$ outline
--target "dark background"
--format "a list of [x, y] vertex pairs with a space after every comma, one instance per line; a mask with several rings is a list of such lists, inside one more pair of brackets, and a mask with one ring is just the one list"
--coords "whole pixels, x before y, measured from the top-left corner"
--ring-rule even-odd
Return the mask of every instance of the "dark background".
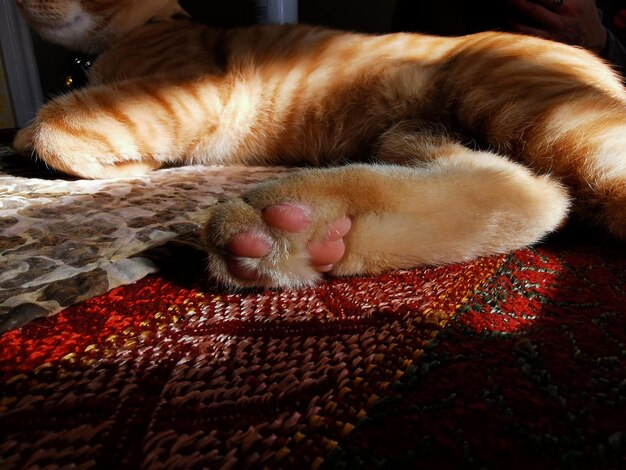
[[[299, 12], [299, 19], [301, 23], [315, 24], [344, 29], [356, 30], [366, 32], [384, 32], [389, 31], [397, 0], [299, 0], [298, 4]], [[253, 0], [229, 0], [228, 3], [206, 2], [199, 0], [181, 0], [181, 4], [195, 19], [214, 26], [230, 27], [254, 24], [255, 9]]]

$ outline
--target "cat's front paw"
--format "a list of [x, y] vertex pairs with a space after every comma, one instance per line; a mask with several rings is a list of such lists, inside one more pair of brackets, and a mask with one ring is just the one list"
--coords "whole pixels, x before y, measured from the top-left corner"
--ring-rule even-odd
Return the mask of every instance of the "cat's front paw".
[[256, 207], [241, 199], [235, 199], [214, 207], [204, 231], [204, 241], [207, 248], [210, 274], [223, 284], [239, 287], [249, 287], [253, 286], [290, 288], [311, 285], [317, 282], [323, 273], [328, 272], [341, 260], [345, 251], [344, 239], [351, 227], [350, 218], [332, 211], [323, 211], [311, 204], [297, 201], [277, 202], [266, 207]]
[[125, 125], [107, 119], [105, 111], [98, 111], [97, 107], [87, 107], [88, 99], [86, 92], [80, 93], [76, 92], [55, 98], [42, 107], [33, 123], [18, 132], [13, 143], [14, 150], [26, 155], [33, 155], [48, 167], [65, 174], [82, 178], [100, 179], [105, 178], [132, 177], [160, 167], [160, 163], [148, 155], [143, 154]]
[[20, 154], [25, 155], [29, 155], [33, 150], [34, 130], [33, 126], [26, 126], [18, 131], [15, 136], [12, 145], [13, 149]]

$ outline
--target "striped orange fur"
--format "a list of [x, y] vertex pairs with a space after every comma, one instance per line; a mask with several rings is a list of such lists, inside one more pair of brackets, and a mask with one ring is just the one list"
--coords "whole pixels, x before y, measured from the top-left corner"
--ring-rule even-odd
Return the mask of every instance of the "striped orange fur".
[[[262, 26], [230, 30], [214, 29], [172, 16], [185, 14], [174, 0], [19, 0], [27, 20], [45, 37], [59, 43], [101, 53], [90, 72], [90, 86], [47, 102], [32, 125], [19, 134], [14, 145], [21, 151], [34, 152], [51, 167], [84, 178], [123, 176], [175, 163], [332, 166], [331, 170], [304, 172], [298, 189], [290, 183], [264, 186], [245, 200], [257, 213], [264, 205], [282, 200], [311, 199], [321, 211], [332, 208], [304, 237], [314, 237], [333, 212], [347, 213], [357, 222], [347, 240], [347, 255], [334, 269], [334, 274], [360, 274], [419, 264], [459, 261], [534, 243], [561, 223], [569, 204], [561, 182], [572, 192], [576, 212], [626, 239], [626, 91], [610, 67], [585, 50], [530, 37], [490, 32], [465, 37], [447, 38], [404, 33], [378, 36], [349, 33], [308, 26]], [[213, 216], [205, 232], [212, 270], [227, 284], [244, 285], [230, 276], [219, 254], [233, 233], [262, 223], [235, 204], [216, 211], [233, 211], [228, 220], [232, 227], [218, 226], [227, 215]], [[313, 282], [319, 276], [302, 266], [288, 265], [304, 246], [274, 233], [276, 254], [262, 267], [264, 285], [291, 286]], [[429, 217], [434, 232], [426, 242], [413, 234], [423, 217]], [[367, 163], [351, 169], [363, 178], [356, 184], [337, 163]], [[385, 238], [395, 241], [373, 257], [369, 242]], [[405, 208], [428, 203], [427, 191], [439, 192], [430, 211]], [[391, 226], [378, 233], [370, 224], [401, 224], [410, 220], [393, 235]], [[483, 221], [473, 225], [464, 211]], [[389, 193], [392, 188], [404, 188], [399, 195]]]

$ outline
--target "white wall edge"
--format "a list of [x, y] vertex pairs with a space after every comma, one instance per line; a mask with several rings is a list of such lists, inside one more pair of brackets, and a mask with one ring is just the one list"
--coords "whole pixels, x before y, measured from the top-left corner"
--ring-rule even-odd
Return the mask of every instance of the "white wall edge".
[[298, 23], [298, 0], [256, 0], [257, 16], [257, 21], [262, 24], [275, 24]]
[[43, 96], [31, 38], [28, 28], [21, 18], [16, 5], [12, 0], [0, 0], [0, 44], [4, 61], [17, 126], [22, 127], [34, 118], [37, 110], [43, 102]]

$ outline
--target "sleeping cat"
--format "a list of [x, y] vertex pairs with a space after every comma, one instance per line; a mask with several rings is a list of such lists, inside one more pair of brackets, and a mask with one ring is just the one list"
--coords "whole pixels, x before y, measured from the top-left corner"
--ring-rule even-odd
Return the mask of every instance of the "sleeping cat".
[[585, 50], [534, 38], [490, 32], [459, 38], [446, 38], [409, 34], [370, 36], [306, 26], [263, 26], [231, 30], [214, 29], [189, 21], [175, 0], [17, 0], [27, 20], [45, 39], [99, 56], [90, 71], [90, 86], [54, 99], [42, 107], [35, 121], [17, 135], [14, 146], [22, 152], [35, 154], [49, 166], [84, 179], [126, 176], [172, 164], [234, 164], [257, 165], [295, 164], [309, 166], [279, 180], [257, 186], [250, 193], [212, 208], [203, 234], [211, 275], [230, 286], [294, 287], [315, 283], [325, 271], [335, 276], [373, 273], [419, 265], [458, 262], [485, 255], [501, 253], [535, 243], [562, 223], [570, 204], [568, 189], [576, 212], [621, 238], [626, 238], [626, 91], [609, 67]]

